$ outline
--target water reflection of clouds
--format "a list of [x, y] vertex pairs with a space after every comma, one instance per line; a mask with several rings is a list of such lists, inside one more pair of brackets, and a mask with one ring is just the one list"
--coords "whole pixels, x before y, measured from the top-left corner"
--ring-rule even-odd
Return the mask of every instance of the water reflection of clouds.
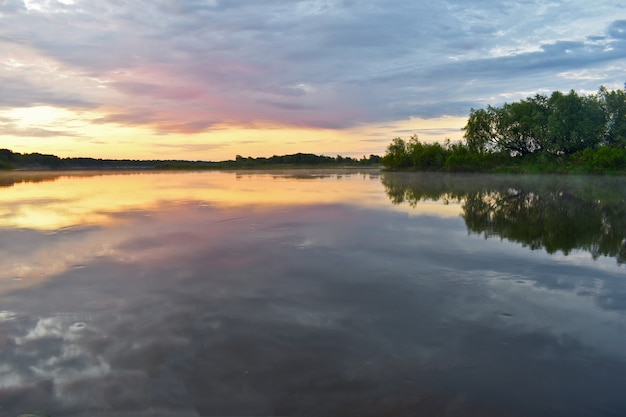
[[[83, 322], [75, 322], [71, 317], [61, 316], [39, 318], [35, 326], [24, 336], [15, 338], [15, 348], [19, 355], [26, 355], [40, 359], [30, 363], [29, 367], [35, 379], [54, 379], [57, 390], [62, 397], [64, 386], [80, 379], [100, 377], [110, 372], [110, 366], [99, 356], [94, 355], [83, 347], [84, 340], [89, 337], [88, 333], [95, 334], [98, 329], [93, 329]], [[21, 363], [18, 359], [15, 363]]]
[[177, 415], [482, 415], [553, 416], [551, 404], [562, 408], [564, 415], [594, 415], [592, 407], [601, 404], [609, 411], [623, 408], [622, 392], [626, 363], [620, 347], [626, 344], [622, 313], [599, 301], [624, 291], [623, 272], [615, 265], [602, 270], [590, 259], [572, 264], [537, 251], [528, 251], [515, 244], [468, 234], [461, 218], [418, 216], [345, 204], [301, 204], [259, 210], [254, 207], [208, 207], [201, 201], [176, 201], [148, 209], [113, 212], [111, 226], [57, 234], [13, 230], [26, 239], [21, 247], [48, 248], [50, 258], [74, 251], [82, 257], [81, 267], [58, 270], [51, 278], [4, 294], [0, 325], [7, 341], [0, 353], [0, 372], [5, 390], [0, 405], [15, 414], [38, 408], [52, 415], [99, 415], [122, 413]]
[[79, 173], [59, 177], [54, 174], [54, 181], [39, 183], [17, 183], [12, 187], [0, 190], [4, 202], [0, 206], [0, 226], [54, 230], [87, 222], [97, 225], [106, 225], [112, 220], [110, 214], [138, 210], [152, 210], [167, 202], [202, 201], [221, 207], [254, 206], [285, 206], [307, 204], [328, 204], [345, 202], [367, 206], [386, 206], [387, 202], [379, 191], [381, 187], [376, 176], [355, 172], [351, 173], [319, 175], [302, 171], [299, 175], [268, 173], [199, 172], [167, 173], [163, 172], [90, 175]]
[[[477, 271], [476, 275], [486, 275], [485, 286], [480, 289], [487, 295], [491, 309], [487, 311], [476, 310], [470, 305], [459, 305], [454, 308], [461, 317], [470, 318], [478, 322], [498, 321], [503, 325], [516, 327], [527, 332], [549, 333], [557, 337], [568, 335], [586, 347], [593, 346], [599, 353], [626, 360], [623, 347], [626, 342], [626, 336], [621, 330], [624, 313], [607, 311], [600, 299], [607, 294], [603, 291], [582, 292], [576, 284], [569, 286], [547, 286], [542, 281], [542, 276], [526, 274], [521, 275], [492, 271]], [[569, 271], [562, 271], [558, 279], [567, 280], [578, 279]], [[626, 304], [621, 306], [622, 310], [626, 308]], [[584, 281], [582, 275], [579, 282]]]
[[[234, 207], [238, 206], [273, 207], [338, 203], [370, 207], [389, 206], [381, 192], [377, 175], [365, 180], [363, 174], [319, 174], [302, 172], [297, 176], [256, 173], [242, 174], [214, 172], [209, 173], [87, 175], [53, 177], [54, 181], [17, 183], [11, 188], [2, 190], [3, 200], [0, 217], [5, 236], [11, 235], [12, 239], [4, 239], [5, 268], [0, 272], [0, 279], [19, 279], [31, 282], [57, 274], [101, 256], [113, 256], [114, 249], [126, 233], [123, 223], [137, 215], [149, 216], [152, 211], [184, 202], [196, 202], [206, 207]], [[459, 207], [433, 202], [420, 206], [419, 214], [458, 215]], [[307, 236], [297, 243], [301, 249], [313, 245], [314, 236]], [[137, 254], [120, 248], [117, 255], [132, 260]], [[207, 226], [213, 234], [218, 234], [218, 227], [214, 224]], [[156, 257], [167, 254], [154, 247], [153, 253]], [[175, 250], [175, 241], [166, 246], [170, 251]], [[168, 222], [163, 220], [155, 229], [163, 228]], [[181, 244], [188, 244], [188, 237], [181, 239]], [[37, 234], [37, 230], [46, 231], [47, 235]], [[170, 236], [166, 239], [170, 241], [175, 237]], [[163, 244], [154, 244], [164, 249]], [[16, 250], [23, 247], [27, 250]]]
[[[626, 311], [626, 289], [623, 284], [623, 268], [616, 264], [614, 259], [606, 258], [592, 259], [588, 254], [581, 251], [573, 253], [573, 258], [562, 254], [551, 255], [541, 251], [529, 251], [524, 257], [524, 251], [518, 250], [516, 243], [505, 241], [494, 241], [473, 235], [468, 237], [469, 241], [482, 241], [467, 245], [472, 248], [473, 255], [480, 259], [489, 259], [489, 269], [485, 269], [487, 275], [494, 274], [498, 278], [494, 281], [505, 281], [525, 286], [529, 284], [541, 291], [552, 293], [578, 295], [581, 303], [592, 302], [605, 309], [609, 305], [603, 305], [602, 300], [608, 297], [616, 301], [610, 309]], [[464, 250], [459, 246], [458, 251]]]
[[54, 233], [45, 233], [40, 231], [27, 229], [7, 230], [0, 232], [5, 237], [0, 244], [2, 251], [0, 258], [3, 267], [0, 271], [0, 280], [22, 280], [24, 285], [30, 285], [54, 275], [61, 274], [70, 269], [80, 267], [94, 258], [109, 255], [120, 238], [119, 234], [110, 229], [102, 229], [93, 227], [62, 231]]

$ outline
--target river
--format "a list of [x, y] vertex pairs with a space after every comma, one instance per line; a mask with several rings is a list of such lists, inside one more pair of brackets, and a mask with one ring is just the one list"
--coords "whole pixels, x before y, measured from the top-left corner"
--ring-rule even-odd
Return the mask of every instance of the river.
[[0, 174], [0, 417], [12, 417], [28, 413], [53, 416], [451, 416], [613, 416], [626, 414], [626, 181], [619, 177], [456, 175], [345, 170], [251, 172], [41, 172]]

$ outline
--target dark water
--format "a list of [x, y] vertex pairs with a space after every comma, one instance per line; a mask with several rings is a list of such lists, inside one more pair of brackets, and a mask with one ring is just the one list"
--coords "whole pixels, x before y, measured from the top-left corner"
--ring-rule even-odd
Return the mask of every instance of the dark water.
[[110, 175], [2, 174], [0, 184], [0, 417], [37, 413], [58, 416], [608, 416], [626, 416], [626, 182], [625, 178], [484, 176], [296, 171], [265, 173], [144, 173]]

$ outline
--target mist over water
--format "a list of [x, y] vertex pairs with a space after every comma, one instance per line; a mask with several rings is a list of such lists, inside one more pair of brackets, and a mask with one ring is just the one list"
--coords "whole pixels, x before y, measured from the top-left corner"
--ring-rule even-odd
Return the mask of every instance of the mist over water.
[[451, 416], [612, 416], [626, 411], [623, 389], [626, 384], [626, 268], [624, 264], [626, 188], [622, 178], [479, 176], [380, 173], [376, 171], [285, 171], [267, 172], [0, 174], [0, 399], [0, 417], [43, 412], [51, 416], [205, 416], [224, 415]]

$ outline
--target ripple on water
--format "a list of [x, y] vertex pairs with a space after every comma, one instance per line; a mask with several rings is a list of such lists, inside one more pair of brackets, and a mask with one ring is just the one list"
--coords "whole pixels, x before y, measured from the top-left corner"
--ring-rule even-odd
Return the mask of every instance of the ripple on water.
[[69, 328], [70, 331], [75, 332], [81, 331], [85, 329], [87, 325], [83, 322], [76, 322], [72, 324], [71, 324]]

